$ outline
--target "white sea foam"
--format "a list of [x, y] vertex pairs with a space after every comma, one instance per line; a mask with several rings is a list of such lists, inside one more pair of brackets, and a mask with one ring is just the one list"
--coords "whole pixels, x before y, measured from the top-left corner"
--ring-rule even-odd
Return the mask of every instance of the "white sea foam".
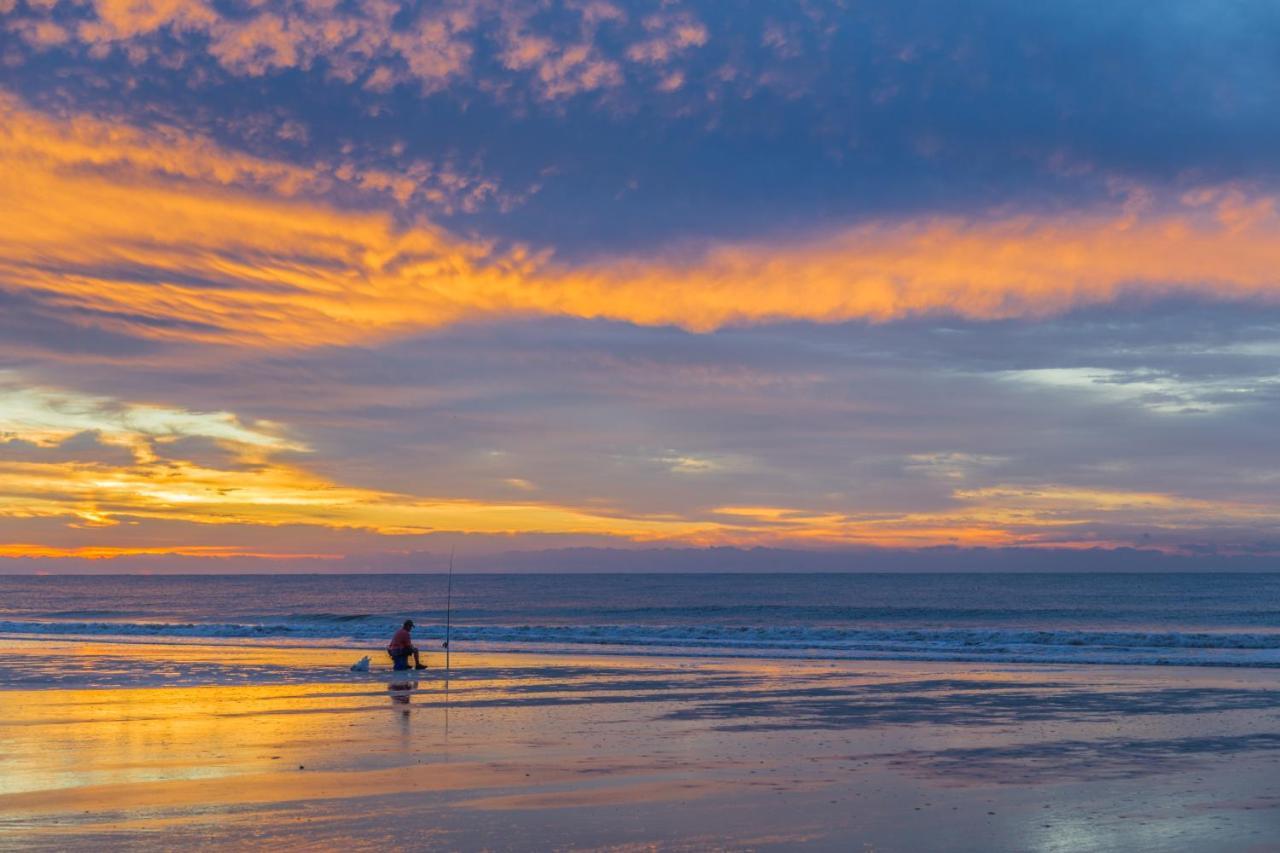
[[[454, 647], [467, 645], [488, 650], [519, 651], [554, 649], [566, 653], [648, 653], [738, 656], [766, 656], [959, 661], [1194, 665], [1280, 667], [1280, 633], [1250, 632], [1158, 632], [957, 628], [916, 629], [791, 626], [766, 627], [723, 625], [453, 625]], [[251, 622], [159, 622], [40, 620], [0, 620], [0, 634], [55, 637], [148, 638], [158, 641], [210, 639], [260, 643], [307, 640], [356, 645], [385, 642], [393, 625], [385, 619], [372, 617], [336, 620], [328, 616]], [[442, 637], [441, 625], [422, 625], [416, 635], [427, 644]]]

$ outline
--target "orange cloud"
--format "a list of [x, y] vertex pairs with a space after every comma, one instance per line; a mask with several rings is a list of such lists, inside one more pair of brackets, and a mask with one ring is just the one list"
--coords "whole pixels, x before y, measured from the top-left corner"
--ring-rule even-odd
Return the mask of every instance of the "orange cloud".
[[[565, 11], [577, 17], [578, 32], [564, 39], [531, 31], [535, 20], [545, 9], [541, 3], [489, 3], [484, 0], [458, 0], [435, 4], [417, 13], [385, 0], [358, 0], [350, 5], [331, 2], [254, 4], [225, 15], [215, 4], [193, 0], [89, 0], [76, 8], [84, 16], [70, 32], [54, 21], [49, 11], [31, 4], [8, 26], [37, 50], [75, 40], [99, 56], [120, 48], [134, 61], [142, 61], [165, 50], [155, 36], [172, 32], [189, 44], [206, 40], [208, 54], [229, 73], [255, 77], [283, 69], [310, 69], [322, 60], [329, 75], [348, 82], [363, 81], [366, 88], [382, 92], [399, 82], [414, 81], [428, 94], [470, 77], [482, 19], [498, 20], [509, 42], [501, 56], [505, 70], [525, 73], [535, 95], [550, 101], [623, 83], [623, 64], [604, 55], [594, 38], [601, 25], [620, 26], [628, 23], [625, 12], [606, 3], [570, 3]], [[633, 63], [662, 63], [708, 39], [705, 27], [686, 13], [650, 15], [641, 22], [648, 36], [626, 52]]]
[[275, 347], [344, 344], [431, 329], [467, 319], [543, 315], [599, 318], [707, 332], [729, 325], [788, 321], [884, 321], [931, 313], [977, 318], [1040, 317], [1128, 294], [1195, 293], [1214, 298], [1275, 300], [1280, 294], [1280, 219], [1274, 198], [1231, 189], [1201, 189], [1166, 206], [968, 219], [931, 217], [865, 224], [803, 242], [723, 245], [675, 258], [621, 258], [575, 268], [556, 263], [545, 251], [503, 250], [423, 224], [401, 229], [387, 214], [334, 209], [315, 200], [316, 173], [227, 151], [210, 142], [167, 127], [149, 133], [85, 119], [52, 120], [5, 99], [0, 111], [0, 282], [80, 321], [124, 329], [141, 336]]
[[289, 553], [274, 551], [260, 551], [232, 546], [181, 545], [148, 547], [142, 546], [99, 546], [65, 547], [28, 543], [0, 543], [0, 558], [69, 558], [94, 560], [111, 559], [126, 556], [151, 555], [205, 557], [256, 557], [276, 559], [341, 559], [342, 555], [319, 553]]
[[[844, 512], [834, 509], [756, 505], [717, 506], [678, 514], [638, 513], [620, 505], [571, 506], [550, 499], [498, 501], [401, 493], [339, 484], [279, 458], [286, 451], [292, 461], [308, 451], [279, 424], [245, 423], [229, 413], [188, 411], [23, 387], [0, 394], [0, 521], [19, 534], [0, 546], [0, 555], [105, 557], [129, 554], [247, 555], [284, 552], [226, 545], [213, 531], [220, 527], [354, 532], [375, 540], [446, 532], [498, 536], [546, 535], [612, 538], [628, 542], [706, 545], [806, 545], [884, 547], [1131, 544], [1143, 534], [1213, 528], [1258, 533], [1273, 529], [1280, 518], [1273, 506], [1243, 502], [1206, 501], [1168, 493], [1101, 490], [1047, 484], [953, 489], [947, 506], [927, 511]], [[223, 449], [222, 462], [199, 462], [182, 456], [185, 438], [201, 438]], [[149, 534], [147, 525], [173, 525], [189, 525], [181, 540]], [[678, 459], [672, 469], [676, 475], [702, 469], [702, 460]], [[539, 493], [534, 483], [512, 478], [507, 483], [531, 498]], [[304, 532], [286, 556], [315, 553]], [[67, 441], [82, 434], [92, 424], [100, 444]], [[21, 446], [17, 453], [5, 454], [5, 441]], [[102, 444], [128, 452], [101, 454]], [[82, 544], [69, 546], [70, 527]]]
[[1277, 298], [1280, 294], [1280, 224], [1274, 197], [1250, 197], [1237, 190], [1208, 190], [1186, 197], [1173, 209], [1153, 209], [1135, 220], [1128, 211], [1090, 211], [969, 220], [933, 217], [864, 225], [798, 244], [722, 246], [680, 261], [629, 260], [562, 277], [564, 313], [592, 304], [604, 305], [597, 315], [646, 324], [673, 324], [701, 332], [728, 325], [790, 320], [832, 322], [856, 319], [886, 321], [917, 315], [942, 314], [982, 319], [1047, 316], [1083, 305], [1108, 302], [1125, 293], [1153, 295], [1184, 292], [1224, 298]]
[[[58, 453], [48, 461], [26, 453], [13, 460], [0, 452], [0, 520], [71, 519], [76, 527], [109, 527], [139, 520], [177, 521], [205, 525], [305, 525], [333, 529], [362, 530], [385, 537], [447, 531], [491, 534], [550, 533], [615, 536], [639, 541], [696, 535], [713, 527], [709, 523], [670, 516], [639, 515], [531, 501], [502, 503], [411, 495], [338, 485], [295, 465], [275, 461], [280, 451], [305, 452], [306, 446], [282, 438], [283, 429], [274, 423], [246, 425], [229, 413], [194, 412], [43, 389], [0, 387], [0, 440], [21, 442], [24, 446], [64, 451], [63, 441], [91, 428], [102, 442], [128, 450], [131, 461], [121, 462]], [[227, 453], [228, 463], [221, 467], [166, 455], [172, 441], [193, 437], [214, 442]], [[37, 545], [23, 543], [11, 547], [30, 554]], [[58, 543], [38, 543], [39, 547], [58, 547]]]
[[417, 535], [444, 531], [503, 535], [549, 533], [611, 536], [638, 541], [687, 538], [711, 530], [712, 524], [666, 516], [650, 517], [592, 511], [546, 503], [497, 503], [449, 498], [434, 499], [337, 485], [294, 466], [266, 463], [224, 470], [182, 460], [140, 460], [127, 467], [81, 462], [0, 462], [0, 518], [23, 519], [75, 517], [80, 525], [111, 526], [124, 518], [191, 522], [196, 524], [305, 525], [335, 529], [357, 529], [384, 536]]
[[[104, 178], [126, 189], [135, 184], [162, 181], [196, 195], [212, 188], [235, 188], [279, 197], [320, 199], [343, 185], [364, 191], [371, 201], [392, 200], [402, 206], [421, 199], [444, 211], [475, 210], [490, 199], [504, 205], [518, 205], [524, 198], [501, 189], [491, 180], [444, 163], [411, 162], [395, 172], [363, 166], [349, 159], [303, 166], [228, 151], [205, 138], [162, 124], [141, 129], [84, 115], [57, 120], [24, 108], [17, 98], [0, 91], [0, 168], [10, 171], [33, 169], [63, 173], [64, 180]], [[301, 125], [286, 122], [279, 131], [282, 136], [295, 137], [306, 132]]]
[[635, 62], [650, 64], [664, 64], [677, 55], [689, 49], [702, 46], [707, 42], [708, 34], [706, 27], [688, 12], [679, 12], [674, 14], [655, 14], [644, 19], [644, 27], [652, 36], [630, 46], [627, 52], [628, 58]]
[[409, 75], [431, 90], [466, 71], [473, 48], [461, 38], [474, 22], [469, 3], [449, 4], [419, 18], [408, 31], [399, 31], [392, 23], [401, 7], [391, 3], [365, 2], [352, 12], [341, 11], [335, 3], [304, 4], [255, 9], [249, 14], [223, 16], [213, 5], [193, 0], [95, 0], [87, 5], [94, 15], [81, 23], [76, 34], [82, 42], [102, 51], [121, 44], [134, 56], [145, 56], [148, 49], [145, 39], [161, 30], [207, 35], [209, 52], [228, 72], [255, 77], [276, 69], [309, 68], [322, 57], [330, 63], [336, 76], [352, 80], [369, 70], [374, 60], [403, 62]]
[[221, 554], [276, 553], [219, 544], [216, 532], [203, 537], [197, 531], [225, 525], [359, 531], [376, 538], [452, 533], [506, 536], [545, 535], [605, 537], [639, 543], [742, 546], [796, 544], [826, 547], [920, 548], [940, 545], [1077, 547], [1133, 544], [1143, 532], [1166, 533], [1208, 528], [1265, 531], [1280, 521], [1273, 506], [1207, 501], [1160, 493], [1129, 493], [1056, 487], [1001, 487], [953, 494], [953, 506], [935, 511], [849, 513], [791, 507], [727, 506], [682, 515], [642, 515], [619, 509], [581, 508], [546, 502], [494, 502], [454, 498], [433, 498], [339, 485], [294, 466], [265, 461], [224, 469], [183, 460], [138, 458], [131, 466], [96, 462], [0, 462], [0, 519], [14, 522], [19, 530], [37, 519], [65, 523], [111, 541], [105, 529], [124, 524], [179, 522], [196, 525], [181, 544], [153, 544], [142, 534], [141, 544], [95, 544], [68, 549], [54, 527], [39, 527], [53, 541], [22, 541], [0, 544], [0, 556], [107, 556], [148, 553]]
[[315, 175], [305, 170], [234, 154], [169, 128], [150, 134], [91, 120], [54, 121], [21, 109], [11, 98], [0, 100], [0, 279], [4, 287], [35, 293], [55, 310], [106, 312], [104, 324], [164, 338], [303, 345], [350, 342], [372, 336], [440, 325], [476, 311], [477, 300], [505, 308], [507, 284], [525, 262], [515, 253], [490, 264], [486, 245], [460, 241], [428, 226], [399, 232], [387, 215], [340, 212], [314, 203], [279, 198], [314, 183]]
[[763, 542], [804, 542], [817, 545], [916, 548], [944, 545], [1001, 547], [1005, 546], [1082, 547], [1132, 545], [1145, 533], [1177, 532], [1215, 527], [1264, 533], [1280, 521], [1280, 513], [1271, 505], [1242, 502], [1210, 501], [1173, 494], [1093, 489], [1048, 484], [1031, 486], [999, 486], [983, 489], [953, 491], [951, 506], [934, 511], [854, 513], [820, 512], [798, 508], [759, 506], [722, 506], [709, 512], [726, 523], [716, 534], [735, 544], [757, 544]]
[[151, 34], [163, 28], [170, 27], [180, 30], [195, 30], [212, 26], [219, 18], [211, 6], [196, 0], [144, 0], [140, 3], [133, 0], [98, 0], [94, 5], [96, 20], [88, 21], [80, 25], [80, 37], [87, 42], [112, 42]]

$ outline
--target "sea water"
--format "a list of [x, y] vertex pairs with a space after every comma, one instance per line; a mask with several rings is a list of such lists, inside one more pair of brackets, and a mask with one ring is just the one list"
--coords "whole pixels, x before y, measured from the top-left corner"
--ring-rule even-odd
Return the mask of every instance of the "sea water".
[[[452, 641], [454, 650], [598, 654], [659, 654], [910, 660], [1280, 667], [1280, 574], [555, 574], [533, 575], [455, 574], [452, 591]], [[445, 575], [365, 575], [0, 577], [0, 636], [90, 637], [145, 642], [218, 642], [380, 647], [406, 617], [417, 622], [416, 639], [429, 644], [444, 638], [446, 615]]]

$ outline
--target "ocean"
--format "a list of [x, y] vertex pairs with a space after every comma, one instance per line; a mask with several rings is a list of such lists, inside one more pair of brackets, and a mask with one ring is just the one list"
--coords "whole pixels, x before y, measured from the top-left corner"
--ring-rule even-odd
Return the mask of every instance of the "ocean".
[[[847, 659], [1280, 667], [1280, 574], [928, 574], [454, 575], [452, 598], [452, 650], [577, 654], [659, 654]], [[418, 642], [429, 647], [444, 638], [447, 579], [441, 575], [278, 575], [274, 576], [154, 576], [0, 577], [0, 637], [85, 637], [155, 643], [211, 642], [381, 648], [403, 618], [415, 619]]]

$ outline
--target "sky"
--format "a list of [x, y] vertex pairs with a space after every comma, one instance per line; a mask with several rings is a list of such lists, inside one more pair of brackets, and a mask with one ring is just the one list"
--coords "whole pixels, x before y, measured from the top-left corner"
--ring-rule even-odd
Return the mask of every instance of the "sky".
[[740, 549], [856, 553], [867, 567], [915, 553], [1054, 555], [1054, 564], [1088, 568], [1109, 554], [1265, 562], [1280, 550], [1280, 7], [1269, 0], [1047, 2], [910, 0], [723, 2], [276, 0], [0, 0], [0, 572], [433, 569], [450, 547], [470, 557], [583, 548], [666, 553], [705, 548], [729, 569]]

